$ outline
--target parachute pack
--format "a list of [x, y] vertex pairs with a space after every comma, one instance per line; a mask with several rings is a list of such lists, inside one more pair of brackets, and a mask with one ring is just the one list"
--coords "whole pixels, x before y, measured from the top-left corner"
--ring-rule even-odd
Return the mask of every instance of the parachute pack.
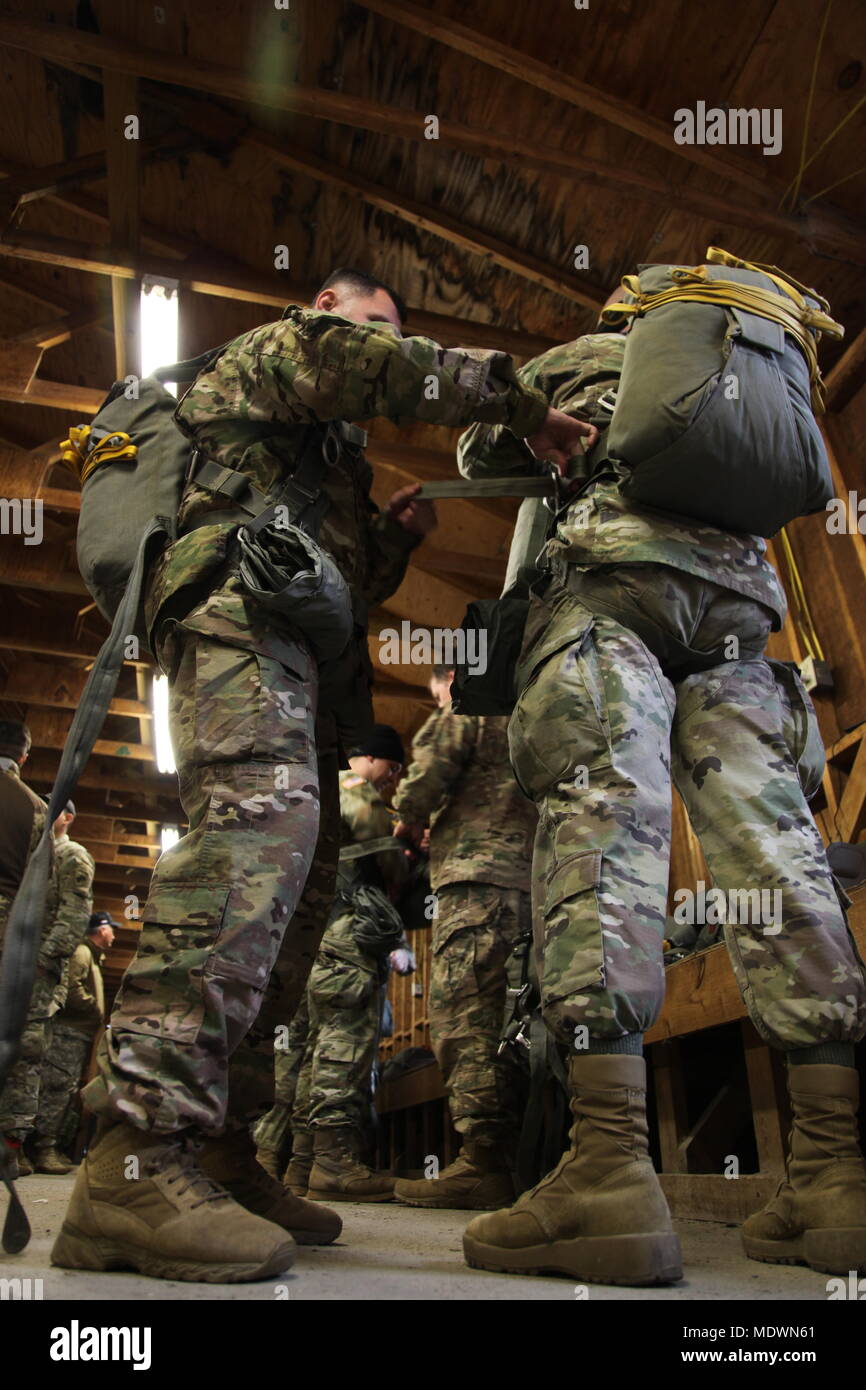
[[613, 324], [631, 316], [620, 383], [615, 393], [610, 425], [596, 449], [625, 464], [631, 473], [621, 490], [640, 505], [697, 519], [723, 529], [771, 537], [794, 518], [823, 510], [833, 493], [829, 461], [814, 411], [824, 409], [816, 346], [823, 333], [841, 339], [845, 330], [830, 317], [828, 301], [776, 268], [748, 262], [712, 246], [699, 266], [649, 265], [622, 280], [629, 297], [602, 310], [602, 322]]

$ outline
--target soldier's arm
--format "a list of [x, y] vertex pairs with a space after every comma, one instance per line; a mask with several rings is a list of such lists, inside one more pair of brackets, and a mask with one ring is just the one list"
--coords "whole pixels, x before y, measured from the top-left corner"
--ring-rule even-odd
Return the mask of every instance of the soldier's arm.
[[[392, 820], [387, 807], [381, 798], [363, 795], [341, 798], [341, 812], [346, 842], [356, 844], [389, 836], [392, 830]], [[373, 858], [390, 897], [394, 898], [403, 886], [408, 876], [409, 867], [403, 854], [397, 851], [390, 850], [377, 853]]]
[[62, 857], [59, 865], [58, 884], [59, 898], [57, 911], [50, 929], [42, 944], [41, 955], [59, 960], [71, 955], [81, 940], [92, 912], [92, 888], [95, 870], [94, 862], [87, 851]]
[[[547, 407], [542, 395], [519, 381], [508, 353], [444, 347], [425, 337], [400, 337], [375, 324], [356, 324], [332, 314], [295, 314], [250, 335], [224, 356], [216, 371], [221, 391], [237, 392], [248, 418], [299, 424], [335, 420], [359, 421], [380, 415], [398, 423], [416, 420], [453, 427], [479, 420], [507, 424], [520, 436], [536, 433], [546, 417]], [[177, 416], [195, 424], [206, 417], [209, 373], [192, 389]]]
[[74, 1004], [76, 1014], [96, 1024], [102, 1023], [103, 1019], [96, 996], [86, 985], [90, 973], [88, 957], [91, 953], [86, 945], [82, 951], [75, 949], [69, 963], [67, 1006]]
[[429, 825], [431, 818], [443, 804], [452, 788], [465, 769], [473, 750], [477, 734], [477, 719], [472, 716], [458, 716], [447, 711], [427, 722], [413, 742], [412, 761], [406, 776], [400, 783], [394, 801], [394, 809], [401, 821], [409, 825]]
[[361, 596], [372, 606], [382, 603], [398, 589], [404, 578], [410, 554], [422, 540], [422, 536], [407, 529], [384, 513], [375, 508], [369, 523], [367, 538], [369, 561], [368, 568], [369, 580]]
[[[598, 399], [612, 384], [611, 370], [590, 340], [593, 334], [552, 349], [524, 365], [517, 372], [518, 379], [524, 386], [541, 394], [551, 406], [575, 419], [599, 424]], [[527, 445], [503, 424], [490, 425], [482, 422], [474, 424], [461, 435], [457, 447], [458, 468], [465, 477], [477, 477], [532, 473], [539, 470], [539, 463]], [[569, 476], [580, 477], [580, 458], [573, 458]]]

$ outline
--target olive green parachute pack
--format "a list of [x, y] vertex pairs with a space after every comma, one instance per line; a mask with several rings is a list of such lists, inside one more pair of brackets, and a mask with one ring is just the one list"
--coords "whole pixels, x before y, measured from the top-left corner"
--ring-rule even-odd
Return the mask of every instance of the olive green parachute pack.
[[[601, 400], [600, 438], [587, 457], [589, 486], [610, 461], [625, 467], [622, 492], [641, 507], [672, 513], [726, 530], [771, 537], [794, 518], [823, 510], [834, 492], [826, 448], [814, 414], [824, 408], [816, 347], [823, 333], [841, 339], [844, 329], [830, 317], [828, 301], [775, 268], [745, 261], [720, 248], [710, 247], [702, 266], [647, 265], [622, 280], [627, 298], [602, 310], [602, 323], [612, 327], [631, 317], [620, 380]], [[455, 713], [499, 716], [510, 713], [516, 699], [515, 675], [532, 584], [542, 577], [538, 558], [552, 529], [556, 507], [529, 497], [520, 507], [502, 597], [469, 605], [463, 629], [486, 629], [487, 668], [482, 673], [464, 665], [456, 670], [452, 691]], [[559, 505], [570, 506], [581, 494], [573, 493]]]

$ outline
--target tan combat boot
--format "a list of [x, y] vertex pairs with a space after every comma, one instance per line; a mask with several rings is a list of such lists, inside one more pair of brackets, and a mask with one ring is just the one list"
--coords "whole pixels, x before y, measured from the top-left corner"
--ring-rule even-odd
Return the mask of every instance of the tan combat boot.
[[67, 1268], [97, 1270], [132, 1268], [154, 1278], [229, 1284], [275, 1276], [292, 1266], [296, 1244], [284, 1229], [248, 1212], [202, 1172], [188, 1138], [143, 1131], [124, 1123], [100, 1128], [95, 1142], [80, 1165], [67, 1214], [51, 1254], [53, 1264]]
[[513, 1181], [496, 1148], [466, 1140], [457, 1158], [434, 1178], [415, 1180], [398, 1179], [394, 1191], [395, 1199], [410, 1206], [464, 1210], [494, 1210], [512, 1201], [515, 1195]]
[[314, 1162], [310, 1172], [308, 1196], [315, 1201], [383, 1202], [392, 1200], [395, 1180], [392, 1176], [374, 1171], [359, 1161], [356, 1134], [350, 1129], [325, 1127], [314, 1131]]
[[67, 1175], [75, 1166], [59, 1153], [53, 1140], [45, 1140], [37, 1142], [35, 1152], [35, 1172], [52, 1175]]
[[2, 1142], [11, 1153], [13, 1165], [12, 1177], [17, 1178], [32, 1175], [34, 1169], [28, 1158], [20, 1141], [10, 1136], [2, 1135]]
[[260, 1167], [272, 1178], [280, 1182], [281, 1177], [280, 1160], [277, 1150], [258, 1146], [256, 1150], [256, 1159]]
[[342, 1221], [336, 1213], [294, 1195], [266, 1173], [256, 1161], [255, 1146], [248, 1130], [244, 1129], [205, 1141], [199, 1152], [200, 1165], [209, 1178], [227, 1190], [234, 1200], [249, 1211], [287, 1230], [298, 1245], [329, 1244], [338, 1238], [342, 1229]]
[[679, 1241], [673, 1232], [669, 1210], [647, 1151], [646, 1066], [643, 1057], [618, 1054], [574, 1057], [570, 1063], [571, 1107], [575, 1122], [570, 1133], [571, 1146], [551, 1173], [507, 1210], [473, 1219], [464, 1235], [464, 1252], [468, 1265], [492, 1270], [519, 1273], [559, 1272], [582, 1281], [645, 1286], [677, 1280], [682, 1274]]
[[288, 1191], [299, 1197], [305, 1197], [308, 1191], [310, 1172], [314, 1163], [313, 1150], [314, 1137], [312, 1131], [299, 1129], [293, 1132], [293, 1145], [292, 1154], [283, 1181]]
[[750, 1258], [766, 1262], [806, 1264], [819, 1271], [839, 1274], [866, 1270], [866, 1165], [857, 1138], [859, 1078], [853, 1067], [822, 1064], [788, 1067], [788, 1083], [793, 1115], [785, 1179], [768, 1205], [747, 1219], [741, 1231], [745, 1253]]

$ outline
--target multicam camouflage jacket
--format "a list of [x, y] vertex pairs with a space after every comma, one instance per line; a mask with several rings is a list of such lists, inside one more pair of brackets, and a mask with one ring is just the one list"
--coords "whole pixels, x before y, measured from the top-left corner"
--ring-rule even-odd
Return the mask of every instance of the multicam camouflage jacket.
[[[258, 328], [231, 343], [208, 372], [202, 372], [179, 404], [175, 419], [208, 458], [246, 474], [266, 496], [272, 496], [297, 464], [311, 425], [338, 420], [353, 422], [380, 415], [396, 422], [418, 420], [455, 427], [477, 421], [507, 425], [522, 437], [538, 428], [548, 407], [539, 393], [518, 381], [510, 356], [499, 352], [443, 348], [426, 337], [402, 337], [381, 323], [355, 324], [336, 315], [289, 306], [281, 320]], [[345, 455], [329, 472], [323, 488], [329, 504], [321, 526], [319, 541], [333, 556], [355, 597], [374, 605], [398, 588], [417, 537], [379, 513], [369, 497], [371, 471], [361, 455]], [[180, 538], [160, 559], [151, 578], [148, 599], [149, 626], [164, 603], [183, 586], [204, 581], [223, 561], [230, 526], [218, 517], [231, 502], [192, 484], [184, 493], [179, 520], [182, 527], [194, 520], [199, 527]], [[201, 525], [202, 517], [212, 512], [214, 525]]]
[[523, 797], [514, 779], [509, 760], [506, 717], [457, 716], [448, 709], [434, 711], [413, 740], [412, 761], [393, 801], [396, 814], [407, 824], [430, 825], [430, 871], [433, 890], [452, 882], [472, 881], [528, 891], [536, 817], [535, 805]]
[[[652, 563], [664, 564], [734, 590], [768, 607], [775, 615], [774, 630], [783, 626], [787, 601], [774, 570], [765, 557], [766, 545], [761, 537], [722, 531], [709, 525], [640, 507], [624, 496], [620, 487], [629, 470], [616, 460], [597, 461], [604, 454], [603, 441], [595, 451], [592, 478], [560, 515], [544, 556], [555, 572], [566, 564], [581, 567]], [[540, 390], [552, 407], [604, 429], [610, 418], [599, 401], [619, 383], [626, 340], [622, 333], [596, 333], [553, 348], [522, 367], [517, 374], [524, 383]], [[536, 461], [521, 440], [499, 426], [473, 425], [458, 442], [459, 471], [469, 478], [535, 471]], [[572, 477], [588, 479], [588, 465], [584, 456], [573, 461]]]
[[[353, 845], [390, 836], [395, 820], [387, 805], [373, 785], [350, 769], [339, 774], [342, 845]], [[370, 884], [382, 889], [393, 902], [409, 876], [408, 862], [402, 849], [395, 848], [350, 861], [340, 866], [338, 887], [346, 892], [356, 883]], [[356, 942], [353, 927], [353, 917], [341, 892], [335, 901], [331, 919], [322, 940], [322, 947], [353, 963], [362, 963], [367, 970], [372, 963], [367, 954]]]

